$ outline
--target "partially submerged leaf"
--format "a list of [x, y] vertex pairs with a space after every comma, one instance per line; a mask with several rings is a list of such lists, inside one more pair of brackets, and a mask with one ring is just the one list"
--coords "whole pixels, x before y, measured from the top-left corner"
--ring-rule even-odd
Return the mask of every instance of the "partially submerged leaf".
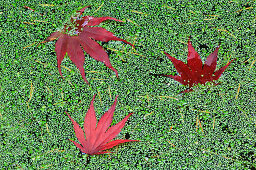
[[110, 141], [113, 139], [120, 133], [122, 128], [124, 127], [125, 123], [128, 119], [133, 113], [128, 114], [124, 119], [115, 125], [109, 128], [112, 122], [118, 96], [116, 96], [114, 103], [111, 107], [100, 119], [97, 125], [97, 122], [95, 112], [93, 104], [95, 98], [95, 94], [91, 102], [90, 107], [86, 114], [84, 121], [84, 130], [79, 126], [77, 122], [72, 119], [70, 115], [66, 112], [66, 113], [70, 119], [73, 125], [76, 136], [80, 144], [75, 142], [76, 141], [69, 140], [72, 142], [84, 153], [88, 154], [89, 155], [94, 155], [98, 154], [109, 153], [108, 151], [104, 151], [104, 150], [109, 149], [119, 144], [127, 142], [134, 142], [139, 140], [128, 140], [126, 139], [122, 140], [118, 140]]
[[[124, 22], [123, 21], [110, 17], [98, 17], [88, 16], [80, 17], [86, 8], [90, 7], [88, 5], [77, 12], [77, 16], [71, 18], [71, 23], [74, 25], [65, 25], [63, 30], [52, 33], [46, 40], [41, 43], [52, 41], [58, 38], [57, 43], [56, 41], [55, 49], [57, 57], [57, 63], [60, 75], [63, 77], [61, 72], [61, 68], [60, 66], [63, 59], [66, 53], [79, 70], [84, 80], [89, 84], [85, 77], [85, 72], [83, 66], [85, 58], [83, 50], [96, 60], [103, 62], [106, 66], [114, 71], [118, 78], [118, 72], [111, 64], [108, 56], [104, 49], [94, 40], [107, 42], [111, 40], [118, 41], [122, 41], [134, 47], [132, 44], [120, 38], [114, 36], [114, 34], [101, 27], [89, 27], [91, 26], [95, 26], [106, 20], [112, 20], [120, 22]], [[73, 35], [69, 34], [74, 30]]]
[[[198, 53], [197, 53], [193, 47], [191, 42], [189, 38], [188, 43], [188, 51], [187, 64], [169, 55], [168, 53], [164, 52], [169, 59], [171, 60], [175, 67], [177, 71], [180, 75], [172, 76], [174, 75], [166, 75], [160, 74], [163, 76], [170, 77], [184, 85], [188, 85], [189, 87], [190, 88], [200, 83], [200, 84], [204, 84], [207, 82], [213, 82], [214, 80], [218, 80], [221, 75], [233, 60], [232, 60], [226, 65], [215, 72], [214, 72], [216, 68], [217, 62], [217, 54], [219, 49], [219, 45], [212, 54], [210, 54], [206, 60], [204, 66], [202, 63], [201, 58]], [[189, 89], [184, 91], [182, 92], [189, 92], [193, 90]]]

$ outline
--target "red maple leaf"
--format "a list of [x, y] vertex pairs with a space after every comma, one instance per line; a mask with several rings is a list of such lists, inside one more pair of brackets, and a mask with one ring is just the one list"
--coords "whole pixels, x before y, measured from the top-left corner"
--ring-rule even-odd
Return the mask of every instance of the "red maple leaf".
[[[60, 65], [64, 58], [66, 53], [79, 70], [84, 80], [89, 84], [85, 77], [85, 71], [83, 67], [84, 61], [85, 59], [83, 50], [96, 60], [103, 62], [107, 67], [111, 69], [115, 72], [118, 78], [118, 72], [111, 64], [107, 54], [101, 46], [96, 42], [94, 40], [106, 42], [113, 40], [118, 41], [122, 41], [134, 47], [132, 44], [120, 38], [115, 37], [114, 34], [101, 27], [89, 27], [91, 26], [95, 26], [106, 20], [113, 20], [123, 22], [123, 21], [110, 17], [98, 17], [88, 16], [80, 17], [84, 10], [91, 6], [87, 6], [76, 12], [79, 14], [75, 17], [71, 17], [71, 25], [65, 25], [63, 31], [57, 31], [51, 34], [43, 43], [54, 40], [58, 38], [58, 39], [55, 45], [55, 49], [57, 57], [57, 64], [59, 72], [62, 77], [61, 69]], [[66, 32], [72, 32], [72, 30], [74, 35], [71, 35]]]
[[127, 142], [132, 142], [137, 141], [139, 140], [126, 140], [128, 139], [122, 140], [123, 139], [119, 140], [110, 141], [113, 139], [120, 133], [122, 128], [124, 127], [125, 123], [128, 119], [133, 113], [128, 114], [124, 119], [115, 125], [109, 128], [112, 122], [113, 118], [113, 116], [117, 101], [117, 95], [114, 102], [110, 109], [101, 117], [96, 127], [97, 122], [94, 108], [93, 103], [96, 95], [95, 94], [91, 102], [89, 110], [88, 110], [84, 120], [84, 130], [80, 127], [78, 123], [72, 119], [70, 115], [66, 112], [71, 121], [72, 121], [75, 133], [78, 140], [81, 144], [78, 143], [69, 139], [70, 141], [74, 143], [76, 147], [80, 149], [83, 153], [90, 155], [102, 154], [106, 153], [110, 153], [112, 152], [105, 151], [103, 151], [111, 148], [119, 144]]
[[[202, 61], [199, 55], [195, 50], [192, 45], [192, 44], [189, 38], [188, 43], [188, 53], [187, 64], [169, 55], [168, 53], [164, 52], [174, 65], [177, 71], [180, 75], [166, 75], [160, 74], [163, 76], [169, 77], [177, 81], [186, 86], [187, 84], [191, 89], [191, 87], [200, 83], [200, 84], [204, 84], [207, 82], [212, 82], [219, 79], [221, 75], [233, 60], [232, 60], [227, 64], [223, 67], [216, 71], [215, 71], [217, 63], [217, 54], [219, 49], [219, 45], [215, 50], [215, 51], [208, 56], [203, 66]], [[184, 92], [188, 92], [193, 90], [190, 89], [189, 90], [185, 90]]]

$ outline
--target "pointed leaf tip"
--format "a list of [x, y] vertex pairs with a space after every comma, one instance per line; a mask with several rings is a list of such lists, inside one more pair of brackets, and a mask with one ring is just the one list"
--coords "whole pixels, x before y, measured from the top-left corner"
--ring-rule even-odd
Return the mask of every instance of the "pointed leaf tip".
[[89, 6], [86, 6], [76, 12], [79, 13], [80, 11], [80, 14], [84, 12], [85, 10], [86, 9], [90, 7], [91, 7], [91, 5], [87, 5]]
[[117, 145], [128, 142], [140, 142], [137, 140], [130, 140], [126, 139], [123, 139], [119, 140], [115, 140], [110, 142], [103, 146], [98, 149], [101, 150], [105, 150], [110, 149]]
[[111, 124], [112, 122], [115, 109], [117, 102], [117, 95], [114, 102], [107, 112], [104, 113], [106, 114], [103, 114], [98, 123], [96, 131], [98, 132], [97, 134], [99, 135], [100, 133], [105, 132], [106, 132], [106, 131]]
[[67, 111], [64, 111], [68, 116], [69, 117], [71, 118], [69, 114], [68, 115]]
[[52, 41], [58, 38], [62, 35], [62, 33], [58, 31], [54, 32], [48, 37], [46, 37], [48, 38], [44, 41], [40, 43], [43, 43], [47, 42]]
[[116, 101], [119, 95], [116, 95], [115, 99]]
[[231, 60], [228, 64], [227, 64], [215, 72], [213, 78], [214, 80], [218, 80], [222, 74], [231, 63], [232, 62], [236, 59]]

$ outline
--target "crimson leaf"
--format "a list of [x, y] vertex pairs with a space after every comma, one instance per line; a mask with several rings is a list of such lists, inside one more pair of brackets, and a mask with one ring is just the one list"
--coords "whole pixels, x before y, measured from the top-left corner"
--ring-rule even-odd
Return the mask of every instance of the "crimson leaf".
[[[204, 65], [203, 66], [201, 58], [199, 55], [195, 50], [192, 45], [192, 44], [189, 38], [188, 43], [188, 51], [187, 64], [169, 55], [168, 53], [164, 52], [169, 59], [171, 60], [175, 67], [177, 71], [180, 75], [166, 75], [160, 74], [163, 76], [169, 77], [179, 82], [184, 85], [188, 85], [189, 87], [190, 88], [200, 83], [200, 84], [204, 84], [207, 82], [213, 82], [214, 80], [218, 80], [221, 75], [233, 60], [232, 60], [227, 64], [223, 67], [216, 71], [215, 71], [217, 63], [217, 54], [219, 49], [219, 45], [214, 52], [210, 54], [206, 60]], [[185, 92], [193, 91], [190, 89], [188, 90], [183, 91]]]

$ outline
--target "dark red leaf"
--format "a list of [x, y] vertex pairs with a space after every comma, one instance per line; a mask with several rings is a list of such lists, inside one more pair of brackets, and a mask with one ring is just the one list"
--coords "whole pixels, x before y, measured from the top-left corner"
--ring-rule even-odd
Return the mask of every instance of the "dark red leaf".
[[[91, 155], [107, 153], [110, 153], [106, 151], [103, 150], [109, 149], [119, 144], [127, 142], [132, 142], [137, 141], [139, 140], [118, 140], [110, 141], [114, 138], [120, 133], [122, 128], [124, 127], [125, 123], [128, 119], [133, 113], [131, 113], [128, 115], [121, 121], [115, 125], [109, 128], [112, 122], [113, 118], [114, 111], [116, 106], [118, 95], [115, 99], [115, 101], [111, 107], [101, 118], [98, 123], [97, 125], [97, 122], [95, 112], [93, 104], [95, 98], [95, 94], [91, 102], [90, 107], [86, 114], [84, 121], [84, 132], [82, 129], [78, 124], [78, 123], [73, 120], [67, 112], [66, 112], [72, 123], [74, 128], [75, 134], [76, 135], [78, 140], [81, 144], [71, 140], [70, 141], [74, 143], [76, 147], [77, 147], [84, 153]], [[86, 140], [85, 138], [86, 135]]]
[[[193, 86], [199, 84], [197, 83], [204, 84], [207, 82], [211, 82], [215, 80], [218, 80], [221, 75], [232, 61], [231, 61], [225, 66], [220, 69], [214, 73], [217, 63], [217, 54], [219, 49], [219, 45], [213, 53], [208, 56], [204, 65], [202, 65], [201, 57], [199, 55], [195, 50], [192, 45], [192, 44], [189, 39], [188, 41], [188, 51], [187, 64], [186, 64], [181, 61], [176, 59], [165, 52], [164, 52], [173, 63], [177, 71], [180, 75], [181, 76], [175, 75], [177, 76], [167, 75], [162, 75], [164, 76], [172, 78], [177, 81], [184, 85], [189, 85], [190, 88]], [[188, 92], [193, 91], [190, 89], [189, 89], [186, 90], [182, 92]]]

